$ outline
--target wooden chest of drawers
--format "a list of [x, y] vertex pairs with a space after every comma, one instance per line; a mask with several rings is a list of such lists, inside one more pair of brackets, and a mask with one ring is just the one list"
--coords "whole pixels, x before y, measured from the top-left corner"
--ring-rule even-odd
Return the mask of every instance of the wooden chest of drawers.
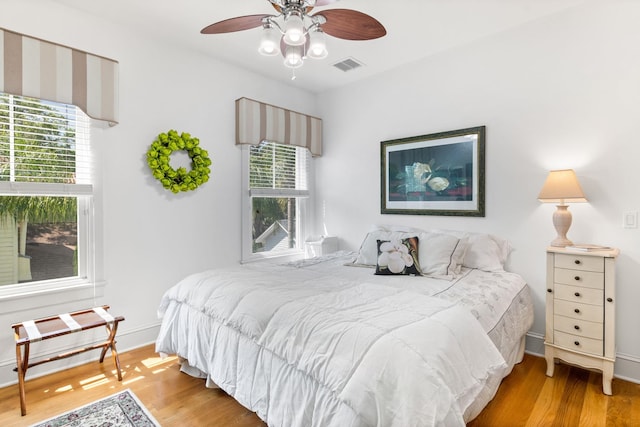
[[619, 253], [617, 249], [604, 251], [576, 252], [562, 248], [549, 247], [547, 251], [547, 276], [545, 355], [547, 363], [547, 375], [552, 377], [557, 359], [586, 368], [600, 370], [603, 374], [603, 392], [608, 395], [612, 395], [611, 388], [615, 358], [615, 259]]

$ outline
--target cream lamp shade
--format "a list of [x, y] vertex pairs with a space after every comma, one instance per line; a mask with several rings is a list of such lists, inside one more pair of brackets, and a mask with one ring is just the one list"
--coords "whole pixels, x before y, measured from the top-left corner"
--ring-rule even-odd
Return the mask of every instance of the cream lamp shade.
[[586, 202], [587, 200], [576, 176], [575, 172], [571, 169], [566, 169], [562, 170], [551, 170], [538, 196], [539, 201], [547, 203], [557, 203], [557, 209], [553, 215], [553, 223], [556, 229], [557, 237], [551, 242], [551, 246], [560, 247], [565, 247], [574, 244], [566, 236], [572, 221], [572, 215], [568, 210], [566, 203], [571, 203]]

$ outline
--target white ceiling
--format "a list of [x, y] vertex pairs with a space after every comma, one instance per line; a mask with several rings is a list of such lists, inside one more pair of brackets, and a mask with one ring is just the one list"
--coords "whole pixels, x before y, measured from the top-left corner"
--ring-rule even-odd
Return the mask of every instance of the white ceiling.
[[[284, 67], [281, 57], [263, 57], [256, 51], [262, 33], [260, 28], [220, 35], [201, 35], [200, 30], [211, 23], [238, 16], [257, 14], [276, 14], [269, 0], [55, 0], [59, 3], [75, 8], [145, 33], [164, 42], [199, 51], [211, 56], [240, 66], [277, 80], [318, 92], [344, 85], [422, 58], [525, 23], [582, 3], [586, 0], [340, 0], [328, 6], [316, 8], [314, 12], [331, 8], [354, 9], [370, 15], [380, 21], [388, 31], [386, 37], [368, 41], [347, 41], [327, 36], [328, 57], [322, 60], [307, 60], [301, 69], [296, 70], [296, 80], [291, 81], [292, 71]], [[355, 58], [366, 66], [344, 73], [331, 65], [349, 57]]]

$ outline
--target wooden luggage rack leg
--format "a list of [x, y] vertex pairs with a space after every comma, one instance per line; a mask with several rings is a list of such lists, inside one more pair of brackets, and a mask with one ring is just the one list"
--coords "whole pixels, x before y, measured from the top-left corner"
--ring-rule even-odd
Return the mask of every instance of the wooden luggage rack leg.
[[105, 325], [105, 326], [109, 334], [107, 341], [103, 344], [103, 348], [98, 362], [103, 363], [107, 350], [110, 349], [117, 372], [118, 381], [122, 381], [122, 376], [120, 363], [118, 354], [116, 348], [116, 343], [115, 338], [119, 321], [115, 321], [111, 327], [109, 324]]
[[28, 363], [30, 344], [27, 342], [24, 346], [24, 355], [21, 355], [21, 346], [16, 344], [16, 351], [17, 367], [16, 369], [18, 374], [19, 390], [21, 413], [22, 416], [26, 415], [26, 405], [25, 384], [25, 380], [26, 370], [28, 367]]

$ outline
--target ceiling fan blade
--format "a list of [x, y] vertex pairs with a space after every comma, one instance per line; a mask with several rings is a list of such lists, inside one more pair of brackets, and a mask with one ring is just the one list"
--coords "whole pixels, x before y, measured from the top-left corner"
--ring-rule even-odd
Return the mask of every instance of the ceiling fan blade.
[[262, 22], [263, 18], [271, 16], [271, 15], [262, 14], [260, 15], [251, 15], [232, 18], [209, 25], [201, 30], [201, 34], [219, 34], [240, 31], [250, 29], [262, 26]]
[[319, 12], [314, 15], [318, 15], [323, 16], [327, 21], [320, 26], [325, 33], [338, 38], [349, 40], [369, 40], [382, 37], [386, 34], [386, 30], [382, 24], [374, 18], [364, 13], [355, 10], [347, 9], [330, 9]]
[[282, 13], [282, 8], [279, 4], [272, 2], [272, 7], [273, 5], [274, 9], [280, 13]]

